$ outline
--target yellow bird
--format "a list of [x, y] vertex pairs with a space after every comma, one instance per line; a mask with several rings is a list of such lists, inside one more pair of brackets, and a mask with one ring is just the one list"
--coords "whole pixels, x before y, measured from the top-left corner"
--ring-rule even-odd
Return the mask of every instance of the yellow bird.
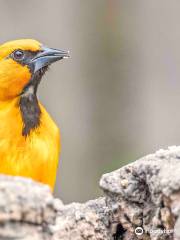
[[42, 77], [48, 68], [49, 65], [68, 56], [68, 52], [49, 48], [44, 46], [36, 40], [28, 39], [14, 40], [1, 45], [0, 46], [0, 173], [4, 174], [27, 177], [49, 185], [53, 191], [56, 178], [56, 173], [60, 150], [60, 137], [58, 128], [38, 99], [36, 95], [37, 89]]

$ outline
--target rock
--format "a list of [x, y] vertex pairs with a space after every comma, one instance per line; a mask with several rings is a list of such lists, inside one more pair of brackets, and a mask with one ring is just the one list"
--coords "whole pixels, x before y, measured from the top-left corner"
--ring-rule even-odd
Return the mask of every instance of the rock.
[[165, 150], [160, 150], [155, 153], [140, 159], [111, 173], [104, 174], [100, 181], [100, 186], [104, 193], [104, 197], [89, 201], [83, 204], [75, 203], [64, 205], [60, 200], [53, 197], [49, 188], [44, 185], [25, 178], [0, 175], [0, 239], [5, 240], [31, 240], [114, 240], [153, 239], [151, 240], [170, 239], [180, 240], [180, 147], [173, 146]]

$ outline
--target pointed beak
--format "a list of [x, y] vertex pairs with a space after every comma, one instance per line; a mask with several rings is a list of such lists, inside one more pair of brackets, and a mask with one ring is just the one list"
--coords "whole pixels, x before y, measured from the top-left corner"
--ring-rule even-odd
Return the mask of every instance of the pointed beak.
[[67, 51], [54, 49], [52, 48], [43, 47], [41, 51], [31, 60], [31, 64], [33, 65], [34, 69], [34, 73], [43, 68], [44, 67], [48, 66], [53, 63], [60, 60], [65, 58], [69, 58], [69, 52]]

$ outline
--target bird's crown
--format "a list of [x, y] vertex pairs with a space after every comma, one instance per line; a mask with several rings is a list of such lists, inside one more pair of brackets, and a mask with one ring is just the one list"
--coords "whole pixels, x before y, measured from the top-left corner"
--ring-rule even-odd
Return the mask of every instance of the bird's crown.
[[34, 52], [42, 50], [41, 49], [42, 44], [38, 41], [33, 39], [19, 39], [21, 40], [17, 40], [9, 41], [1, 45], [0, 46], [0, 59], [7, 57], [9, 55], [16, 50], [20, 49], [21, 50], [26, 51], [30, 51]]

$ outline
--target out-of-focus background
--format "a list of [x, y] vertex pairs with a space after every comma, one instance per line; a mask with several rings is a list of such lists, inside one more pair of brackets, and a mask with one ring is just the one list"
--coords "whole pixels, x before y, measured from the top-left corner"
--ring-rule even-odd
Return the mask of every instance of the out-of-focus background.
[[62, 143], [62, 154], [58, 174], [55, 194], [66, 202], [77, 201], [81, 202], [99, 196], [101, 193], [98, 187], [99, 178], [104, 173], [115, 169], [146, 154], [150, 153], [160, 148], [165, 148], [169, 145], [180, 145], [180, 13], [180, 1], [156, 0], [147, 1], [141, 0], [93, 0], [89, 1], [79, 0], [45, 0], [41, 1], [33, 0], [29, 1], [19, 0], [2, 0], [0, 8], [0, 42], [18, 38], [34, 38], [51, 47], [70, 50], [71, 58], [53, 65], [41, 84], [39, 91], [40, 99], [61, 129]]

